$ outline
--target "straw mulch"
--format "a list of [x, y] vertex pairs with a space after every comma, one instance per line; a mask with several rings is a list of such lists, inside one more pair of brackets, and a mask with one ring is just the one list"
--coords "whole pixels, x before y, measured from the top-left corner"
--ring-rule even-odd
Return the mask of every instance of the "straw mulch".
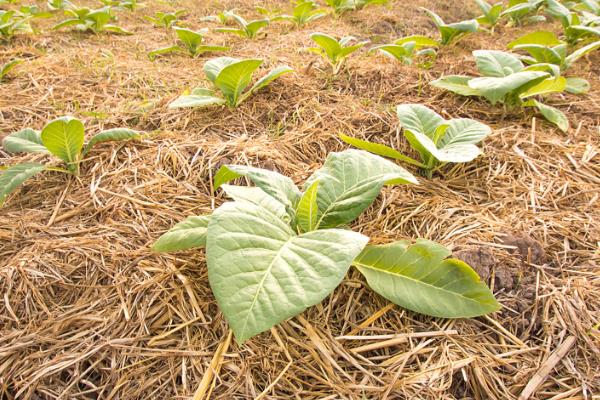
[[[18, 56], [27, 59], [0, 88], [0, 137], [28, 126], [40, 129], [49, 119], [68, 114], [84, 119], [88, 133], [122, 125], [150, 133], [142, 142], [101, 145], [92, 151], [78, 179], [48, 172], [25, 183], [0, 212], [0, 399], [169, 399], [180, 398], [247, 399], [438, 399], [443, 398], [504, 399], [592, 399], [600, 393], [599, 183], [600, 53], [581, 60], [570, 73], [590, 80], [594, 89], [586, 96], [552, 96], [552, 103], [567, 112], [573, 126], [566, 135], [527, 112], [509, 111], [435, 90], [426, 83], [445, 73], [474, 73], [472, 49], [503, 48], [511, 39], [537, 28], [560, 30], [557, 23], [498, 29], [494, 36], [482, 32], [468, 37], [457, 46], [443, 49], [433, 69], [425, 71], [363, 52], [350, 58], [347, 69], [333, 80], [322, 60], [302, 49], [310, 45], [307, 35], [314, 31], [353, 35], [381, 43], [412, 33], [436, 34], [418, 6], [429, 6], [451, 21], [477, 15], [470, 1], [417, 0], [370, 8], [335, 19], [326, 18], [298, 31], [282, 23], [267, 28], [267, 37], [253, 42], [211, 32], [208, 43], [231, 43], [234, 57], [264, 57], [265, 69], [285, 63], [296, 69], [236, 109], [216, 108], [193, 111], [171, 111], [165, 106], [187, 88], [203, 83], [202, 60], [175, 55], [149, 62], [145, 52], [174, 42], [172, 34], [150, 26], [141, 16], [172, 8], [153, 1], [134, 13], [119, 12], [120, 24], [136, 33], [132, 36], [94, 35], [63, 31], [21, 37], [0, 47], [0, 62]], [[393, 105], [416, 102], [426, 104], [447, 117], [472, 117], [492, 125], [494, 133], [483, 145], [485, 154], [472, 163], [448, 167], [419, 186], [389, 187], [354, 226], [377, 242], [420, 237], [437, 240], [471, 263], [493, 288], [504, 309], [490, 316], [469, 320], [445, 320], [421, 316], [392, 305], [371, 291], [355, 271], [324, 302], [240, 346], [233, 342], [208, 285], [204, 251], [193, 251], [164, 256], [153, 254], [148, 248], [164, 231], [186, 216], [207, 213], [224, 201], [223, 194], [211, 197], [211, 177], [222, 163], [240, 163], [278, 170], [300, 183], [322, 163], [328, 152], [347, 148], [336, 139], [338, 131], [379, 141], [410, 152], [400, 133]], [[251, 0], [201, 2], [185, 0], [173, 7], [191, 9], [185, 22], [198, 29], [200, 16], [234, 7], [245, 15], [254, 15]], [[34, 155], [0, 155], [2, 164], [46, 158]], [[58, 18], [37, 23], [46, 29]], [[283, 0], [270, 5], [288, 7]]]

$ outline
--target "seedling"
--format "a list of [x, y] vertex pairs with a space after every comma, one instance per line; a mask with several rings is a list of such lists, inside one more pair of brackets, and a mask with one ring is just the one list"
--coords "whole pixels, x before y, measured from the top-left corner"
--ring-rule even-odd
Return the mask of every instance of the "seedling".
[[72, 8], [76, 8], [76, 7], [73, 3], [68, 0], [48, 0], [47, 3], [49, 9], [53, 11], [63, 10]]
[[301, 0], [296, 3], [293, 10], [292, 15], [281, 15], [271, 18], [273, 21], [280, 20], [291, 21], [299, 27], [303, 26], [327, 15], [326, 11], [318, 8], [317, 4], [311, 0]]
[[9, 72], [15, 68], [18, 65], [24, 62], [24, 60], [20, 59], [14, 59], [3, 65], [0, 69], [0, 82], [7, 76]]
[[[373, 203], [384, 185], [417, 183], [416, 179], [404, 169], [380, 157], [358, 150], [348, 150], [340, 153], [330, 153], [324, 165], [307, 180], [301, 193], [291, 179], [272, 171], [237, 165], [223, 166], [215, 176], [214, 190], [221, 188], [233, 201], [224, 203], [210, 215], [189, 217], [161, 236], [152, 249], [160, 253], [205, 247], [209, 282], [218, 304], [240, 344], [256, 335], [320, 302], [338, 286], [352, 264], [365, 276], [371, 288], [393, 302], [421, 313], [452, 318], [476, 316], [498, 310], [498, 304], [489, 290], [468, 265], [456, 260], [444, 260], [450, 254], [445, 248], [432, 242], [419, 240], [416, 244], [404, 241], [384, 246], [366, 246], [369, 238], [347, 229], [348, 225]], [[225, 183], [241, 176], [250, 179], [257, 187], [232, 186]]]
[[500, 103], [512, 108], [517, 107], [535, 107], [549, 121], [555, 124], [563, 131], [567, 131], [569, 126], [567, 118], [560, 110], [542, 103], [534, 98], [546, 94], [565, 91], [567, 87], [567, 80], [561, 76], [558, 68], [549, 64], [537, 64], [525, 67], [519, 58], [512, 54], [500, 51], [486, 50], [478, 50], [473, 52], [481, 77], [473, 77], [458, 75], [446, 76], [429, 83], [433, 86], [466, 96], [482, 96], [493, 104]]
[[33, 30], [30, 24], [30, 20], [33, 16], [27, 16], [15, 10], [0, 10], [0, 39], [5, 40], [11, 39], [14, 35], [19, 34], [33, 33]]
[[331, 7], [336, 15], [340, 15], [345, 12], [347, 11], [354, 10], [356, 5], [354, 0], [325, 0], [326, 4]]
[[583, 20], [577, 13], [571, 11], [562, 4], [554, 0], [547, 0], [546, 12], [557, 19], [559, 19], [563, 27], [566, 41], [571, 45], [574, 45], [580, 41], [592, 38], [596, 40], [600, 39], [600, 27], [594, 26], [595, 24], [600, 23], [599, 21], [592, 19], [588, 21]]
[[93, 10], [87, 8], [65, 9], [64, 12], [69, 18], [55, 25], [52, 29], [60, 29], [66, 27], [73, 26], [77, 29], [83, 31], [91, 31], [95, 33], [105, 32], [112, 32], [120, 34], [132, 34], [132, 33], [114, 24], [109, 24], [109, 22], [116, 20], [116, 16], [112, 15], [111, 8], [107, 6], [102, 8]]
[[152, 23], [154, 26], [159, 27], [170, 28], [177, 24], [181, 16], [186, 15], [187, 11], [182, 9], [177, 11], [168, 13], [162, 12], [156, 12], [154, 16], [155, 17], [147, 16], [146, 15], [145, 19]]
[[182, 45], [177, 45], [158, 49], [153, 51], [148, 54], [151, 60], [155, 59], [157, 55], [162, 55], [175, 52], [183, 52], [188, 54], [193, 57], [195, 57], [208, 52], [214, 52], [227, 51], [231, 48], [225, 46], [211, 45], [207, 45], [203, 44], [203, 36], [208, 30], [193, 31], [186, 28], [173, 27]]
[[105, 142], [137, 139], [141, 137], [140, 133], [129, 129], [119, 128], [106, 130], [96, 134], [84, 147], [84, 125], [80, 120], [70, 117], [61, 117], [50, 122], [39, 132], [29, 128], [16, 132], [5, 137], [2, 143], [4, 150], [11, 153], [38, 153], [54, 155], [66, 164], [66, 169], [35, 163], [18, 164], [7, 168], [0, 175], [0, 205], [2, 205], [8, 195], [14, 191], [27, 179], [45, 170], [57, 171], [79, 176], [79, 166], [85, 156], [94, 145]]
[[475, 0], [477, 5], [483, 13], [477, 20], [479, 24], [483, 24], [489, 26], [493, 29], [498, 22], [500, 18], [501, 14], [503, 10], [503, 4], [504, 3], [500, 2], [493, 4], [488, 3], [486, 0]]
[[419, 64], [425, 67], [430, 67], [437, 57], [437, 53], [435, 49], [440, 45], [437, 41], [425, 36], [414, 35], [399, 39], [390, 44], [379, 45], [370, 49], [369, 52], [373, 52], [377, 51], [388, 57], [396, 60], [408, 65], [412, 64], [414, 58], [423, 58], [426, 60]]
[[270, 24], [269, 19], [264, 19], [254, 20], [249, 22], [240, 16], [232, 12], [227, 12], [227, 16], [231, 18], [240, 28], [228, 28], [230, 27], [220, 28], [216, 29], [216, 31], [226, 33], [230, 33], [238, 35], [249, 39], [253, 39], [257, 37], [259, 32], [264, 28]]
[[428, 14], [438, 29], [441, 38], [439, 43], [442, 45], [449, 45], [456, 42], [469, 33], [476, 32], [479, 26], [477, 20], [472, 19], [449, 24], [445, 23], [441, 17], [429, 9], [420, 8]]
[[310, 36], [311, 40], [316, 43], [319, 47], [313, 48], [309, 48], [308, 50], [320, 55], [328, 61], [332, 67], [333, 73], [334, 75], [338, 73], [343, 65], [346, 58], [351, 54], [366, 45], [368, 41], [359, 42], [353, 45], [350, 44], [356, 41], [355, 37], [349, 36], [343, 37], [338, 40], [331, 36], [323, 33], [312, 33]]
[[129, 10], [130, 11], [134, 11], [137, 7], [142, 6], [144, 5], [142, 4], [137, 2], [137, 0], [101, 0], [102, 3], [106, 6], [112, 7], [116, 7]]
[[528, 23], [544, 21], [545, 17], [538, 15], [530, 15], [537, 12], [540, 7], [544, 4], [544, 0], [510, 0], [507, 8], [500, 14], [500, 18], [506, 16], [510, 19], [510, 25], [521, 25], [525, 22], [530, 22]]
[[201, 22], [213, 22], [220, 23], [224, 25], [233, 22], [233, 18], [232, 15], [235, 14], [235, 9], [230, 9], [232, 10], [225, 10], [215, 15], [211, 15], [200, 18]]
[[422, 169], [428, 177], [447, 163], [463, 163], [471, 161], [482, 153], [476, 145], [491, 133], [491, 129], [487, 125], [471, 119], [456, 119], [446, 120], [436, 113], [428, 108], [418, 104], [406, 104], [397, 107], [397, 114], [404, 129], [403, 132], [409, 143], [421, 156], [421, 161], [415, 160], [388, 146], [363, 140], [340, 134], [340, 138], [347, 143], [356, 147], [384, 157], [387, 157], [406, 162]]
[[[257, 91], [265, 87], [282, 75], [293, 71], [289, 66], [281, 66], [274, 69], [260, 79], [247, 90], [253, 75], [263, 62], [259, 59], [238, 59], [227, 57], [221, 57], [207, 61], [204, 66], [204, 71], [207, 77], [214, 85], [215, 89], [201, 88], [196, 88], [189, 94], [184, 94], [170, 104], [169, 108], [204, 107], [214, 105], [226, 105], [230, 107], [236, 107]], [[221, 96], [218, 96], [217, 90], [220, 91]]]

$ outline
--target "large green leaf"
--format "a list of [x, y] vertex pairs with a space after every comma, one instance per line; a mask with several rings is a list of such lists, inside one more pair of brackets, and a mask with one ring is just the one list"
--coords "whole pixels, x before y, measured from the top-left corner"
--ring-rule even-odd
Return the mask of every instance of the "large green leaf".
[[3, 149], [8, 152], [15, 153], [22, 152], [45, 153], [50, 153], [43, 144], [41, 139], [40, 132], [34, 130], [29, 128], [27, 128], [11, 134], [4, 138], [2, 142]]
[[252, 337], [322, 301], [342, 280], [352, 261], [366, 245], [368, 238], [355, 232], [337, 229], [312, 231], [297, 236], [287, 222], [279, 218], [268, 209], [246, 202], [230, 202], [219, 207], [212, 215], [208, 228], [206, 257], [208, 266], [209, 282], [220, 308], [231, 327], [238, 342], [242, 343]]
[[311, 33], [310, 37], [326, 54], [332, 63], [336, 62], [339, 54], [342, 50], [341, 46], [337, 40], [331, 36], [320, 32]]
[[319, 187], [317, 199], [319, 209], [318, 228], [324, 228], [337, 227], [351, 222], [361, 214], [375, 199], [385, 184], [395, 184], [418, 183], [415, 177], [403, 168], [385, 159], [361, 150], [345, 150], [347, 151], [329, 153], [324, 165], [311, 176], [305, 184], [305, 188], [310, 187], [314, 181], [319, 181]]
[[474, 78], [469, 81], [468, 85], [472, 88], [478, 90], [482, 96], [489, 100], [493, 104], [504, 100], [505, 96], [514, 92], [518, 93], [520, 89], [529, 85], [534, 85], [549, 77], [548, 72], [534, 71], [521, 71], [505, 77], [490, 77]]
[[367, 246], [353, 263], [365, 277], [370, 287], [379, 294], [392, 302], [410, 310], [435, 317], [454, 318], [474, 317], [496, 311], [501, 307], [489, 289], [467, 264], [457, 259], [446, 259], [451, 254], [446, 248], [434, 242], [420, 239], [414, 244], [404, 241], [397, 242], [381, 246]]
[[42, 129], [41, 136], [42, 143], [51, 153], [59, 158], [69, 165], [77, 162], [83, 146], [84, 140], [84, 125], [80, 120], [70, 117], [61, 117], [50, 122]]
[[515, 40], [509, 43], [507, 46], [510, 50], [519, 45], [526, 45], [533, 44], [545, 46], [555, 46], [561, 44], [562, 42], [553, 32], [547, 31], [536, 31], [522, 36]]
[[210, 81], [214, 83], [217, 77], [225, 67], [240, 61], [240, 60], [235, 58], [229, 57], [220, 57], [209, 60], [205, 63], [203, 69], [207, 77]]
[[548, 63], [557, 65], [561, 66], [563, 61], [561, 55], [555, 50], [553, 48], [542, 45], [532, 44], [524, 44], [522, 45], [518, 45], [513, 48], [514, 50], [527, 52], [532, 57], [533, 57], [536, 63]]
[[187, 47], [190, 52], [195, 53], [196, 48], [201, 44], [203, 40], [203, 36], [204, 32], [202, 31], [197, 32], [186, 28], [176, 27], [173, 28], [177, 35], [180, 41]]
[[586, 93], [590, 90], [591, 86], [589, 82], [586, 79], [574, 77], [567, 77], [566, 80], [566, 86], [565, 90], [573, 94], [582, 94]]
[[191, 216], [177, 224], [172, 228], [161, 236], [152, 246], [152, 250], [158, 252], [172, 252], [190, 249], [200, 247], [204, 247], [206, 242], [206, 234], [210, 216]]
[[18, 188], [24, 181], [46, 169], [44, 165], [33, 163], [25, 163], [12, 166], [0, 171], [0, 206], [3, 204], [7, 196]]
[[476, 158], [482, 151], [474, 144], [478, 143], [491, 133], [491, 129], [487, 125], [471, 119], [455, 119], [447, 121], [448, 127], [445, 131], [444, 135], [435, 145], [427, 136], [423, 142], [429, 141], [427, 149], [432, 149], [431, 153], [436, 160], [443, 162], [467, 162]]
[[494, 77], [504, 77], [517, 72], [521, 71], [524, 67], [523, 63], [515, 56], [509, 53], [493, 50], [477, 50], [473, 52], [473, 54], [476, 60], [477, 67], [479, 71], [483, 76]]
[[531, 87], [527, 90], [519, 95], [520, 98], [523, 99], [534, 96], [542, 95], [550, 93], [561, 92], [565, 90], [567, 86], [567, 79], [561, 76], [556, 76], [558, 77], [546, 79], [539, 83]]
[[465, 96], [480, 96], [480, 91], [469, 86], [469, 82], [473, 79], [472, 77], [457, 75], [448, 75], [440, 78], [429, 83], [431, 85], [438, 88], [443, 89]]
[[425, 106], [418, 104], [404, 104], [397, 106], [396, 111], [402, 127], [406, 130], [421, 133], [433, 140], [435, 136], [436, 131], [439, 126], [445, 123], [445, 121], [441, 116]]
[[215, 80], [215, 85], [221, 90], [229, 105], [236, 106], [239, 104], [239, 100], [245, 88], [250, 84], [254, 71], [261, 65], [263, 61], [259, 59], [249, 59], [238, 61], [227, 66], [222, 69]]
[[550, 122], [554, 124], [560, 128], [563, 132], [567, 132], [569, 128], [569, 122], [566, 116], [560, 110], [556, 108], [542, 103], [534, 99], [531, 99], [526, 102], [523, 105], [527, 107], [533, 107], [537, 108], [540, 113]]
[[91, 148], [97, 144], [112, 141], [140, 140], [141, 134], [134, 130], [126, 128], [114, 128], [107, 130], [103, 131], [93, 136], [90, 140], [85, 147], [83, 151], [83, 155], [87, 154]]

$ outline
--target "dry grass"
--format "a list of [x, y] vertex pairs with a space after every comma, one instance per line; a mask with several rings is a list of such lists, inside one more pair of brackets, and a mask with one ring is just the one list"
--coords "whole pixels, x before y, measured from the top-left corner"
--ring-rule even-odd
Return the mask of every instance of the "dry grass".
[[[548, 378], [529, 398], [542, 399], [590, 399], [600, 395], [600, 279], [598, 266], [600, 235], [599, 90], [600, 55], [581, 60], [571, 74], [588, 78], [594, 87], [588, 96], [553, 96], [553, 103], [566, 111], [574, 127], [566, 135], [532, 116], [445, 94], [425, 84], [444, 73], [473, 72], [471, 49], [504, 47], [509, 40], [533, 28], [499, 29], [495, 37], [481, 32], [443, 51], [432, 70], [421, 71], [361, 52], [337, 79], [329, 79], [324, 63], [300, 49], [309, 45], [307, 34], [318, 30], [384, 42], [410, 33], [434, 33], [417, 6], [425, 4], [449, 19], [476, 15], [470, 1], [420, 0], [371, 8], [336, 19], [327, 18], [298, 31], [279, 23], [268, 28], [268, 38], [252, 42], [211, 33], [211, 43], [232, 43], [235, 57], [265, 57], [267, 67], [288, 63], [295, 71], [235, 110], [168, 111], [166, 104], [185, 89], [200, 84], [202, 60], [173, 55], [149, 63], [146, 52], [174, 41], [164, 31], [150, 27], [141, 16], [172, 8], [149, 1], [147, 7], [132, 14], [120, 11], [120, 24], [136, 33], [132, 36], [91, 35], [60, 31], [19, 38], [0, 47], [0, 62], [19, 56], [27, 59], [11, 80], [0, 85], [0, 136], [27, 126], [39, 128], [49, 119], [69, 113], [84, 119], [89, 132], [123, 125], [151, 133], [139, 144], [102, 145], [91, 153], [78, 179], [51, 172], [29, 181], [0, 212], [0, 399], [149, 399], [200, 398], [205, 391], [213, 398], [377, 399], [438, 398], [516, 399], [537, 372], [547, 369], [550, 354], [564, 344], [565, 355], [550, 366]], [[440, 241], [471, 261], [490, 282], [504, 308], [488, 318], [448, 320], [420, 316], [389, 304], [366, 287], [360, 275], [354, 272], [323, 303], [240, 346], [228, 343], [229, 331], [208, 286], [204, 254], [201, 250], [162, 257], [149, 252], [149, 245], [168, 228], [186, 216], [210, 212], [224, 197], [211, 198], [211, 176], [221, 163], [243, 163], [275, 169], [301, 182], [322, 162], [328, 152], [345, 148], [335, 137], [339, 131], [395, 145], [409, 152], [390, 107], [407, 102], [425, 103], [448, 116], [478, 118], [496, 129], [484, 145], [485, 155], [468, 164], [448, 168], [419, 186], [388, 188], [354, 226], [378, 242], [417, 236]], [[196, 28], [201, 15], [232, 7], [251, 14], [251, 0], [198, 2], [187, 0], [173, 6], [192, 9], [185, 22]], [[3, 164], [45, 157], [1, 155]], [[558, 30], [555, 23], [543, 27]]]

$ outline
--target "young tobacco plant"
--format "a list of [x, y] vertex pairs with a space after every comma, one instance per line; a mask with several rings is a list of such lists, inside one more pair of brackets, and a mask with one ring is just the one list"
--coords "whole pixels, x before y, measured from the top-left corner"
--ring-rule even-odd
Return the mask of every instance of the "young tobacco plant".
[[30, 23], [32, 16], [28, 16], [14, 10], [0, 10], [0, 39], [5, 41], [11, 39], [14, 35], [19, 34], [33, 33], [33, 29]]
[[155, 27], [159, 27], [170, 28], [177, 24], [180, 18], [187, 13], [187, 10], [183, 9], [172, 12], [156, 12], [154, 16], [145, 16], [145, 19], [152, 23]]
[[500, 2], [493, 4], [488, 3], [486, 0], [475, 0], [477, 5], [483, 13], [477, 20], [479, 24], [483, 24], [489, 26], [493, 30], [496, 25], [500, 19], [501, 14], [503, 10], [503, 4], [504, 3]]
[[[204, 107], [214, 105], [226, 105], [230, 107], [236, 107], [257, 91], [265, 87], [282, 75], [293, 71], [290, 67], [286, 66], [277, 67], [261, 78], [247, 90], [253, 75], [263, 62], [259, 59], [238, 59], [227, 57], [219, 57], [205, 62], [204, 71], [207, 77], [214, 85], [215, 89], [202, 88], [194, 88], [190, 94], [182, 95], [170, 104], [168, 108]], [[222, 97], [217, 95], [216, 89], [221, 92]]]
[[462, 163], [471, 161], [481, 154], [481, 150], [476, 145], [491, 133], [490, 127], [473, 119], [457, 119], [445, 120], [438, 114], [423, 105], [415, 104], [405, 104], [397, 107], [397, 114], [403, 128], [403, 132], [410, 145], [420, 154], [421, 161], [415, 160], [388, 146], [363, 140], [340, 134], [340, 138], [345, 142], [356, 147], [384, 157], [387, 157], [406, 162], [419, 167], [430, 178], [433, 172], [439, 169], [447, 163]]
[[132, 33], [116, 25], [108, 23], [117, 19], [113, 14], [110, 7], [106, 6], [98, 9], [90, 9], [85, 7], [81, 8], [65, 9], [64, 12], [69, 18], [55, 25], [53, 29], [60, 29], [66, 27], [73, 26], [77, 29], [83, 31], [90, 31], [94, 33], [109, 32], [128, 35]]
[[92, 137], [88, 143], [84, 145], [84, 125], [80, 120], [70, 117], [62, 117], [52, 121], [45, 125], [41, 132], [28, 128], [11, 134], [4, 138], [2, 145], [4, 150], [10, 153], [38, 153], [54, 155], [65, 163], [67, 169], [49, 166], [37, 163], [25, 163], [11, 166], [1, 171], [0, 178], [0, 206], [4, 202], [7, 196], [14, 191], [27, 179], [45, 170], [57, 171], [79, 176], [79, 166], [84, 157], [94, 145], [111, 141], [121, 141], [141, 138], [141, 134], [130, 129], [120, 128], [105, 130]]
[[544, 0], [510, 0], [507, 7], [500, 15], [500, 17], [509, 17], [511, 25], [522, 25], [525, 21], [530, 23], [544, 21], [545, 17], [538, 15], [530, 15], [535, 14], [544, 3]]
[[340, 15], [345, 12], [347, 11], [354, 10], [355, 8], [355, 0], [325, 0], [325, 3], [330, 7], [331, 7], [336, 15]]
[[[588, 44], [570, 53], [568, 44], [560, 40], [553, 32], [545, 31], [537, 31], [525, 35], [508, 44], [508, 48], [517, 51], [522, 51], [528, 53], [528, 56], [521, 56], [520, 59], [529, 65], [538, 64], [551, 64], [557, 66], [562, 71], [566, 71], [575, 62], [582, 57], [600, 48], [600, 40]], [[566, 90], [571, 93], [578, 94], [584, 93], [588, 91], [590, 87], [589, 82], [582, 78], [566, 77], [567, 85]]]
[[[466, 264], [454, 259], [447, 259], [449, 253], [443, 246], [421, 239], [414, 244], [402, 240], [385, 246], [367, 246], [368, 238], [347, 228], [376, 198], [384, 185], [418, 183], [412, 175], [397, 165], [380, 157], [358, 150], [329, 154], [324, 165], [309, 178], [300, 191], [291, 179], [272, 171], [245, 166], [233, 165], [223, 166], [215, 176], [215, 188], [221, 188], [232, 200], [221, 205], [210, 215], [188, 217], [160, 237], [153, 247], [156, 252], [169, 252], [201, 247], [205, 247], [209, 283], [219, 306], [240, 344], [254, 336], [322, 301], [340, 284], [352, 264], [364, 275], [372, 289], [386, 298], [411, 310], [429, 315], [454, 318], [475, 316], [498, 310], [498, 304], [489, 290]], [[233, 186], [225, 183], [240, 177], [246, 177], [254, 183], [255, 187]]]
[[550, 93], [559, 93], [567, 89], [567, 80], [561, 76], [558, 67], [548, 64], [536, 64], [525, 67], [519, 58], [512, 54], [500, 51], [488, 50], [478, 50], [473, 52], [481, 77], [474, 77], [459, 75], [445, 76], [430, 83], [433, 86], [466, 96], [478, 96], [483, 97], [493, 104], [500, 103], [512, 108], [519, 107], [534, 107], [549, 121], [556, 125], [563, 131], [567, 131], [569, 126], [568, 119], [560, 110], [542, 103], [535, 98]]
[[234, 15], [236, 9], [231, 9], [229, 10], [225, 10], [214, 15], [205, 16], [200, 19], [201, 22], [214, 22], [219, 23], [225, 25], [229, 23], [233, 22], [232, 14], [233, 15]]
[[228, 27], [220, 28], [216, 29], [216, 31], [226, 33], [230, 33], [234, 34], [250, 39], [255, 39], [258, 35], [260, 31], [264, 28], [269, 25], [270, 21], [269, 19], [262, 19], [249, 21], [249, 22], [240, 16], [230, 11], [226, 12], [228, 17], [238, 25], [238, 28], [232, 28]]
[[141, 3], [138, 3], [137, 0], [101, 0], [102, 3], [106, 6], [115, 7], [132, 11], [141, 6], [145, 6]]
[[14, 69], [18, 65], [24, 62], [24, 60], [20, 59], [17, 58], [10, 61], [0, 67], [0, 82], [7, 76], [10, 71]]
[[476, 32], [480, 26], [477, 20], [472, 19], [449, 24], [445, 23], [441, 17], [432, 11], [422, 7], [421, 9], [428, 14], [438, 29], [440, 36], [440, 45], [449, 45], [456, 42], [469, 33]]
[[366, 45], [368, 41], [359, 42], [353, 45], [351, 43], [356, 41], [355, 37], [349, 36], [343, 37], [338, 40], [331, 36], [326, 34], [317, 32], [310, 35], [311, 40], [316, 43], [318, 47], [307, 49], [310, 51], [320, 55], [325, 58], [326, 58], [332, 67], [333, 73], [334, 75], [338, 73], [343, 65], [346, 58], [351, 54]]
[[273, 21], [279, 20], [283, 20], [293, 22], [296, 26], [301, 27], [309, 23], [314, 21], [327, 15], [326, 11], [318, 8], [318, 5], [314, 1], [310, 0], [300, 0], [296, 2], [291, 15], [283, 14], [276, 17], [272, 18]]
[[189, 54], [192, 58], [208, 52], [218, 52], [231, 50], [228, 46], [210, 45], [203, 44], [203, 37], [208, 31], [205, 29], [198, 31], [194, 31], [186, 28], [174, 27], [173, 30], [175, 31], [181, 45], [176, 45], [163, 48], [157, 49], [148, 53], [149, 59], [154, 60], [158, 55], [162, 55], [175, 52], [181, 52]]
[[415, 35], [401, 38], [389, 44], [379, 45], [374, 47], [369, 50], [370, 53], [377, 51], [386, 56], [408, 65], [412, 64], [414, 58], [421, 58], [425, 60], [418, 64], [426, 67], [430, 67], [437, 57], [437, 53], [435, 49], [440, 45], [437, 41], [425, 36]]
[[68, 9], [72, 8], [76, 8], [76, 7], [73, 3], [68, 0], [48, 0], [47, 3], [48, 8], [52, 11], [56, 11]]
[[589, 39], [596, 40], [600, 39], [600, 27], [597, 26], [600, 22], [597, 18], [587, 18], [587, 20], [579, 15], [579, 14], [570, 10], [564, 5], [554, 0], [546, 0], [546, 12], [553, 17], [559, 20], [563, 27], [565, 39], [571, 46], [581, 41], [585, 41]]

